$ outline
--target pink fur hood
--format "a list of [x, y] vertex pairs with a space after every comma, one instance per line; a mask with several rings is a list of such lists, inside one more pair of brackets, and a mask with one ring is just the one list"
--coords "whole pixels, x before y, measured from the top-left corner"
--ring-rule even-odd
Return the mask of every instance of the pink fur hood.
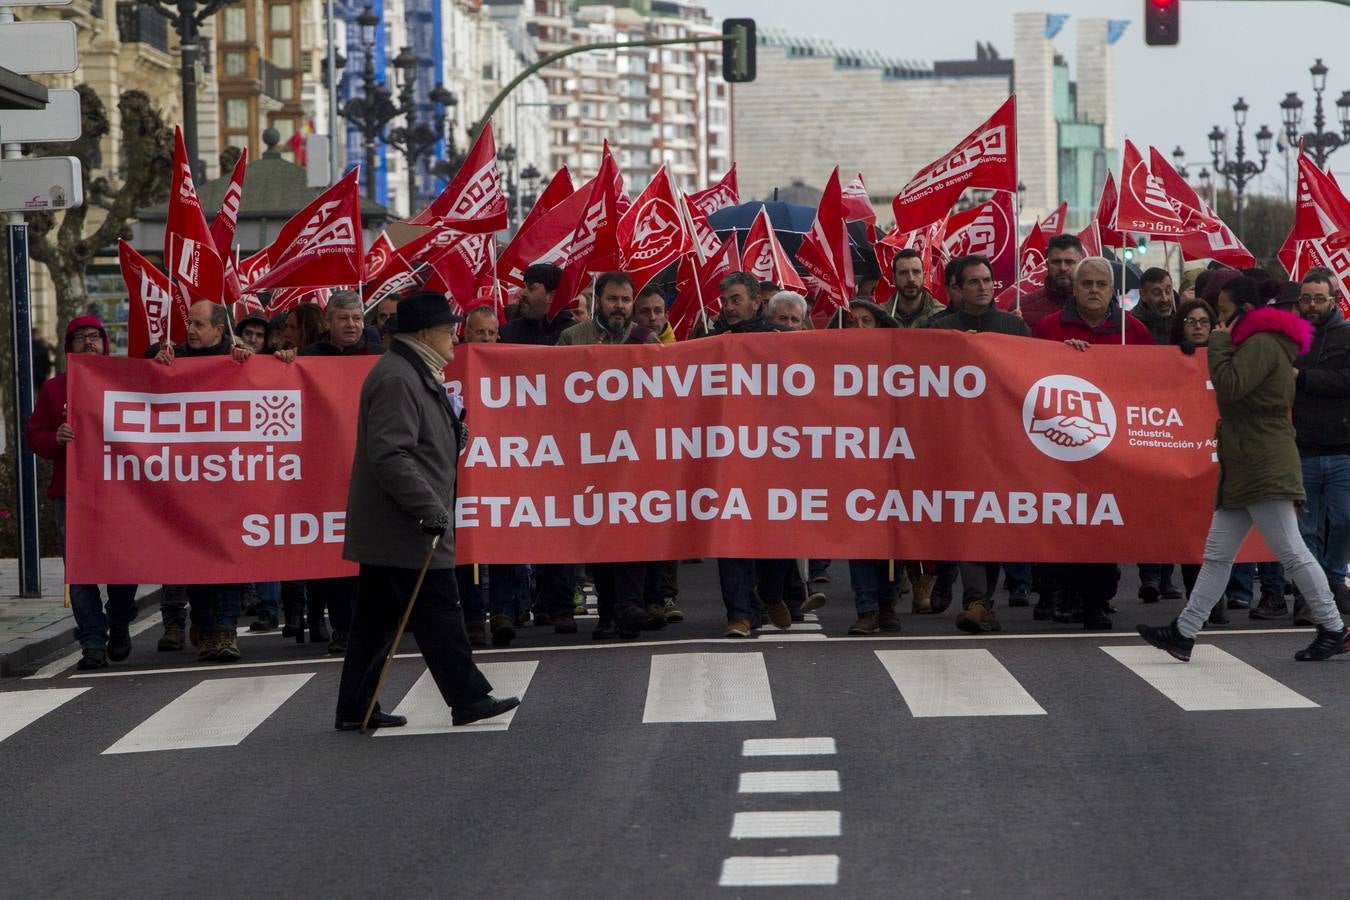
[[1249, 312], [1242, 316], [1233, 329], [1231, 336], [1233, 345], [1237, 346], [1256, 333], [1271, 332], [1284, 335], [1295, 342], [1300, 355], [1307, 353], [1312, 346], [1314, 331], [1312, 324], [1295, 314], [1271, 307], [1260, 307]]

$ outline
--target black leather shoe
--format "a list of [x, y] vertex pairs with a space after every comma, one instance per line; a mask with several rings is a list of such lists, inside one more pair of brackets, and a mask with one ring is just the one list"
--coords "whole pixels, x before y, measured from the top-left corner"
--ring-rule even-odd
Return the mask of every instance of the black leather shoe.
[[[646, 611], [638, 607], [630, 607], [620, 612], [618, 624], [618, 631], [620, 639], [631, 640], [639, 637], [642, 629], [647, 626], [650, 620]], [[661, 618], [661, 627], [664, 627], [664, 618]]]
[[82, 657], [78, 662], [76, 668], [80, 670], [91, 670], [104, 668], [108, 668], [108, 660], [106, 650], [99, 648], [85, 648], [82, 652]]
[[[369, 729], [399, 727], [406, 725], [407, 721], [406, 717], [383, 712], [377, 709], [372, 715], [367, 727]], [[361, 726], [361, 718], [349, 719], [340, 715], [335, 718], [335, 729], [341, 731], [359, 730]]]
[[278, 626], [277, 618], [271, 613], [261, 613], [249, 626], [248, 631], [256, 633], [264, 633], [276, 630]]
[[107, 647], [107, 656], [110, 661], [121, 662], [131, 654], [132, 644], [128, 625], [111, 625], [110, 630], [110, 635]]
[[598, 619], [591, 636], [595, 640], [603, 640], [617, 637], [619, 633], [617, 625], [613, 621], [604, 619]]
[[488, 696], [468, 706], [457, 707], [452, 710], [452, 726], [468, 725], [474, 722], [498, 716], [519, 706], [520, 702], [517, 697], [499, 698]]

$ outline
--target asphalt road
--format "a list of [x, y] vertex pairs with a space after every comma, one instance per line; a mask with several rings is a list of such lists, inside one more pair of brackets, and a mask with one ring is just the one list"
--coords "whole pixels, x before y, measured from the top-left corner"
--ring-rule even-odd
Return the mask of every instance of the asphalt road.
[[408, 641], [386, 687], [386, 708], [404, 706], [411, 727], [374, 738], [330, 730], [340, 664], [274, 635], [242, 638], [243, 665], [197, 665], [190, 654], [155, 653], [156, 626], [140, 635], [130, 661], [90, 677], [68, 670], [0, 682], [0, 896], [752, 897], [756, 896], [1197, 897], [1341, 896], [1350, 737], [1349, 658], [1313, 666], [1292, 661], [1310, 635], [1284, 626], [1257, 629], [1239, 612], [1229, 632], [1205, 636], [1192, 664], [1177, 664], [1133, 637], [1133, 622], [1166, 620], [1176, 605], [1141, 606], [1131, 568], [1122, 585], [1114, 634], [1031, 621], [1030, 609], [1008, 610], [999, 596], [1003, 635], [976, 639], [954, 631], [955, 609], [940, 617], [903, 616], [905, 632], [886, 638], [843, 638], [854, 616], [840, 563], [815, 630], [723, 641], [713, 564], [683, 566], [680, 587], [688, 620], [631, 645], [525, 631], [512, 649], [478, 654], [501, 693], [524, 690], [521, 708], [493, 730], [448, 729], [448, 710], [419, 700], [424, 666]]

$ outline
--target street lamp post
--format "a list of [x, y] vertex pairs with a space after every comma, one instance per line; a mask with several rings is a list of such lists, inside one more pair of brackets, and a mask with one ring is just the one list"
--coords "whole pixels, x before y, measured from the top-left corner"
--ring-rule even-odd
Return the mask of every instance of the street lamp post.
[[1343, 91], [1336, 103], [1338, 117], [1341, 127], [1341, 134], [1324, 129], [1327, 122], [1324, 112], [1323, 95], [1325, 91], [1328, 69], [1319, 57], [1309, 71], [1311, 76], [1315, 98], [1313, 130], [1301, 135], [1303, 101], [1296, 92], [1288, 92], [1280, 104], [1286, 135], [1291, 145], [1297, 144], [1301, 139], [1304, 148], [1313, 158], [1319, 168], [1325, 169], [1329, 156], [1350, 141], [1350, 90]]
[[[408, 167], [409, 217], [414, 214], [416, 205], [418, 164], [422, 158], [433, 153], [443, 134], [445, 116], [441, 116], [440, 123], [418, 122], [415, 90], [417, 59], [410, 47], [404, 47], [393, 62], [400, 84], [398, 112], [404, 116], [405, 124], [391, 131], [387, 142], [404, 154]], [[440, 108], [457, 105], [457, 98], [438, 82], [428, 96]]]
[[1274, 134], [1263, 124], [1256, 135], [1260, 164], [1246, 158], [1244, 135], [1246, 119], [1249, 108], [1241, 96], [1232, 108], [1237, 134], [1235, 153], [1230, 160], [1228, 156], [1226, 135], [1216, 124], [1208, 136], [1215, 174], [1222, 177], [1228, 188], [1236, 194], [1236, 230], [1239, 238], [1244, 238], [1244, 195], [1247, 184], [1265, 170]]
[[538, 198], [537, 186], [544, 176], [533, 164], [529, 164], [520, 172], [519, 181], [525, 186], [525, 192], [520, 199], [521, 214], [521, 222], [526, 214], [524, 207], [528, 207], [532, 209]]
[[505, 191], [508, 203], [508, 222], [517, 222], [517, 214], [519, 207], [519, 197], [516, 191], [516, 180], [514, 176], [515, 164], [517, 157], [516, 149], [513, 144], [508, 144], [497, 152], [497, 160], [505, 164], [506, 180]]
[[182, 127], [184, 143], [189, 163], [195, 178], [200, 178], [202, 173], [198, 172], [199, 152], [197, 113], [197, 81], [196, 70], [200, 49], [199, 27], [223, 7], [234, 0], [209, 0], [203, 4], [195, 0], [177, 0], [171, 4], [162, 0], [141, 0], [172, 24], [180, 40], [180, 74], [182, 97]]
[[1187, 168], [1185, 164], [1185, 151], [1179, 145], [1174, 148], [1171, 155], [1174, 161], [1174, 168], [1183, 180], [1188, 180], [1189, 176]]
[[365, 196], [373, 201], [376, 197], [376, 142], [383, 137], [385, 126], [399, 114], [386, 86], [377, 83], [374, 62], [374, 49], [375, 31], [381, 19], [374, 14], [371, 6], [367, 5], [357, 17], [357, 23], [360, 28], [363, 53], [362, 82], [362, 95], [349, 100], [342, 106], [341, 115], [357, 127], [363, 137], [365, 162]]

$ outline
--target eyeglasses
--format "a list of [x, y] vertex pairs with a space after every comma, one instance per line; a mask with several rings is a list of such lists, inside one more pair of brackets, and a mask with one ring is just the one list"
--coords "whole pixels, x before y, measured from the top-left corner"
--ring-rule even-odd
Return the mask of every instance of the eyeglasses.
[[1301, 294], [1299, 298], [1299, 302], [1313, 304], [1325, 304], [1330, 302], [1331, 298], [1327, 295]]
[[1186, 317], [1181, 321], [1184, 325], [1192, 327], [1201, 326], [1208, 326], [1212, 324], [1209, 318]]
[[89, 332], [80, 332], [71, 336], [71, 344], [85, 344], [102, 343], [103, 339], [102, 333], [95, 331]]

